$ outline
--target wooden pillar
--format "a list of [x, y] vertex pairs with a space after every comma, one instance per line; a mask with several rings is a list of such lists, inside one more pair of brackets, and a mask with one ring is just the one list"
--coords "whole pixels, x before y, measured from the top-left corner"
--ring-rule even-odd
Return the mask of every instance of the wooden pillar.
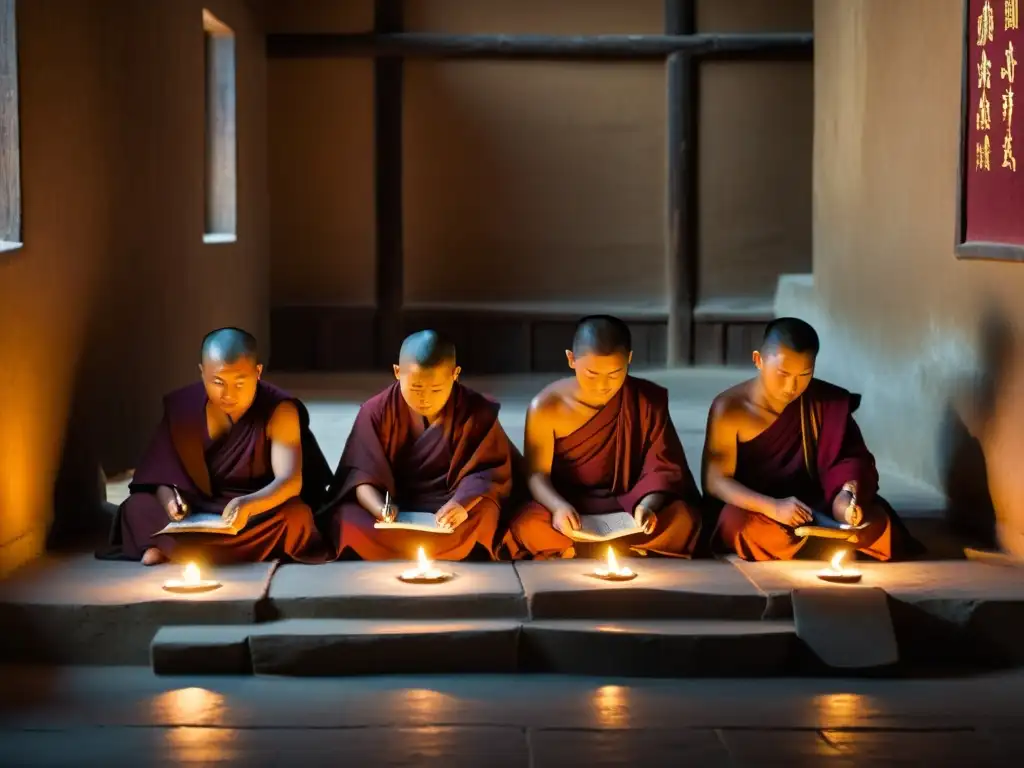
[[[404, 298], [402, 181], [403, 169], [402, 147], [403, 59], [397, 56], [382, 56], [375, 59], [374, 103], [376, 262], [376, 355], [378, 365], [386, 365], [395, 358], [402, 333], [401, 313]], [[402, 0], [375, 0], [374, 32], [378, 34], [402, 32]]]
[[[698, 99], [697, 59], [685, 52], [676, 52], [669, 55], [667, 62], [668, 136], [668, 184], [666, 273], [669, 295], [668, 311], [667, 366], [689, 365], [693, 359], [693, 309], [695, 301], [697, 244], [696, 189], [697, 157], [696, 151]], [[690, 35], [696, 32], [696, 0], [665, 0], [665, 32], [670, 35]]]

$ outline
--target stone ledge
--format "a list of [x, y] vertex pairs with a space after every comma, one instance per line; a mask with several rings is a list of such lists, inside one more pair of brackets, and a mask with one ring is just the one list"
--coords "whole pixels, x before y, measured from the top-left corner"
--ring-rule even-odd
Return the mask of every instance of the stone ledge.
[[257, 605], [263, 598], [275, 563], [248, 564], [211, 569], [208, 575], [214, 575], [223, 582], [223, 587], [213, 592], [191, 595], [177, 595], [162, 590], [164, 580], [177, 577], [181, 570], [172, 566], [145, 568], [136, 563], [99, 561], [89, 554], [60, 558], [45, 558], [17, 572], [12, 578], [0, 584], [0, 627], [19, 627], [18, 632], [0, 632], [0, 652], [12, 660], [62, 664], [116, 664], [139, 665], [149, 663], [149, 644], [161, 626], [182, 624], [251, 623], [257, 619]]
[[792, 623], [775, 621], [696, 621], [680, 620], [603, 622], [582, 620], [541, 621], [524, 623], [522, 649], [524, 666], [533, 671], [569, 674], [648, 677], [732, 677], [781, 675], [792, 672], [801, 649]]
[[398, 580], [397, 575], [412, 566], [408, 561], [388, 562], [347, 562], [313, 566], [283, 565], [274, 576], [269, 593], [270, 609], [278, 619], [321, 619], [332, 618], [413, 620], [522, 618], [526, 616], [526, 605], [522, 587], [512, 563], [439, 563], [438, 567], [455, 574], [450, 581], [438, 584], [407, 584]]
[[767, 597], [728, 563], [710, 560], [682, 561], [649, 557], [629, 559], [628, 563], [638, 574], [634, 580], [626, 582], [604, 582], [589, 575], [600, 562], [593, 560], [545, 561], [516, 563], [532, 619], [715, 619], [756, 620], [762, 618], [767, 606]]
[[233, 625], [195, 626], [165, 626], [158, 631], [151, 643], [150, 656], [153, 673], [160, 675], [227, 675], [252, 673], [252, 662], [249, 650], [249, 636], [255, 625]]
[[254, 674], [325, 676], [389, 674], [425, 674], [503, 673], [516, 671], [521, 624], [517, 621], [375, 621], [338, 619], [332, 620], [287, 620], [251, 629], [249, 641]]

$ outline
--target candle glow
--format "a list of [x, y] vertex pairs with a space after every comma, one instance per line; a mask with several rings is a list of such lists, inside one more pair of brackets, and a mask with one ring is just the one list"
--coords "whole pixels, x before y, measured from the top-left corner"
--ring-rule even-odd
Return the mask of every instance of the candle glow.
[[412, 583], [436, 583], [445, 581], [451, 578], [452, 574], [440, 570], [434, 567], [432, 563], [427, 557], [423, 547], [419, 547], [417, 555], [417, 567], [403, 572], [398, 577], [401, 581]]
[[203, 579], [199, 566], [194, 562], [188, 562], [184, 568], [181, 579], [168, 579], [163, 586], [164, 590], [177, 593], [194, 593], [211, 591], [218, 588], [222, 585], [214, 579]]
[[853, 568], [847, 568], [843, 566], [843, 561], [847, 554], [847, 550], [841, 549], [833, 554], [828, 568], [824, 569], [818, 573], [818, 578], [824, 581], [835, 583], [855, 583], [860, 581], [862, 577], [860, 572]]
[[609, 547], [607, 557], [607, 568], [596, 568], [592, 575], [602, 579], [623, 581], [635, 578], [636, 574], [629, 567], [625, 566], [620, 567], [612, 547]]

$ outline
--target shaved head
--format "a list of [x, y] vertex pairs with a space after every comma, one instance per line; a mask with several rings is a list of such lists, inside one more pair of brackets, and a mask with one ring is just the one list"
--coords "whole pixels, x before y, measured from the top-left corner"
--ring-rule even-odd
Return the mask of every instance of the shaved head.
[[254, 363], [258, 363], [258, 349], [255, 337], [240, 328], [226, 327], [212, 331], [204, 337], [201, 350], [201, 361], [216, 361], [228, 364], [232, 364], [242, 360], [250, 360]]
[[583, 318], [578, 322], [573, 340], [572, 351], [574, 356], [578, 358], [589, 355], [604, 357], [616, 354], [628, 355], [632, 350], [631, 333], [627, 325], [620, 319], [607, 315], [593, 315]]
[[449, 341], [433, 330], [423, 330], [410, 335], [403, 341], [399, 355], [399, 366], [415, 365], [421, 368], [434, 368], [444, 364], [454, 367], [456, 363], [456, 350], [454, 344]]
[[785, 317], [774, 320], [767, 325], [760, 350], [763, 355], [774, 354], [781, 348], [812, 357], [816, 357], [820, 348], [819, 336], [810, 324], [797, 318]]
[[229, 327], [212, 331], [204, 337], [201, 350], [201, 362], [199, 367], [209, 403], [218, 408], [235, 423], [244, 415], [255, 399], [263, 367], [258, 360], [258, 352], [256, 340], [251, 334], [239, 328]]
[[394, 367], [394, 373], [399, 383], [402, 395], [409, 407], [416, 413], [429, 420], [436, 418], [442, 411], [449, 400], [460, 373], [456, 360], [455, 345], [433, 330], [423, 330], [407, 337], [401, 346], [398, 363]]

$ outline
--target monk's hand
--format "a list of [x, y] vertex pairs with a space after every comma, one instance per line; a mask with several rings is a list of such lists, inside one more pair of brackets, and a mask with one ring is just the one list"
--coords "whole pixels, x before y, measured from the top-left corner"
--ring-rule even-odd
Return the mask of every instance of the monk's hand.
[[183, 502], [179, 504], [179, 495], [175, 493], [173, 488], [166, 486], [159, 486], [156, 493], [170, 520], [176, 522], [183, 520], [187, 514], [187, 509]]
[[838, 522], [853, 526], [860, 525], [863, 520], [863, 510], [857, 502], [856, 497], [850, 490], [843, 490], [836, 497], [833, 503], [833, 516]]
[[575, 532], [581, 529], [581, 523], [577, 511], [571, 507], [563, 507], [552, 512], [552, 524], [553, 528], [568, 537], [575, 540]]
[[382, 505], [377, 516], [381, 522], [390, 523], [394, 522], [397, 518], [399, 510], [395, 504]]
[[656, 514], [649, 508], [641, 504], [636, 507], [634, 511], [634, 519], [637, 525], [641, 528], [645, 534], [650, 534], [654, 532], [657, 522]]
[[244, 528], [247, 523], [249, 516], [248, 505], [243, 497], [237, 497], [230, 500], [225, 507], [222, 513], [222, 518], [229, 524], [234, 526], [237, 525], [239, 529]]
[[438, 526], [446, 529], [450, 531], [454, 530], [468, 519], [468, 511], [460, 504], [453, 500], [452, 499], [438, 510], [435, 516]]
[[780, 523], [789, 527], [795, 528], [805, 524], [811, 522], [813, 518], [811, 509], [801, 501], [795, 497], [792, 497], [776, 501], [774, 518]]

